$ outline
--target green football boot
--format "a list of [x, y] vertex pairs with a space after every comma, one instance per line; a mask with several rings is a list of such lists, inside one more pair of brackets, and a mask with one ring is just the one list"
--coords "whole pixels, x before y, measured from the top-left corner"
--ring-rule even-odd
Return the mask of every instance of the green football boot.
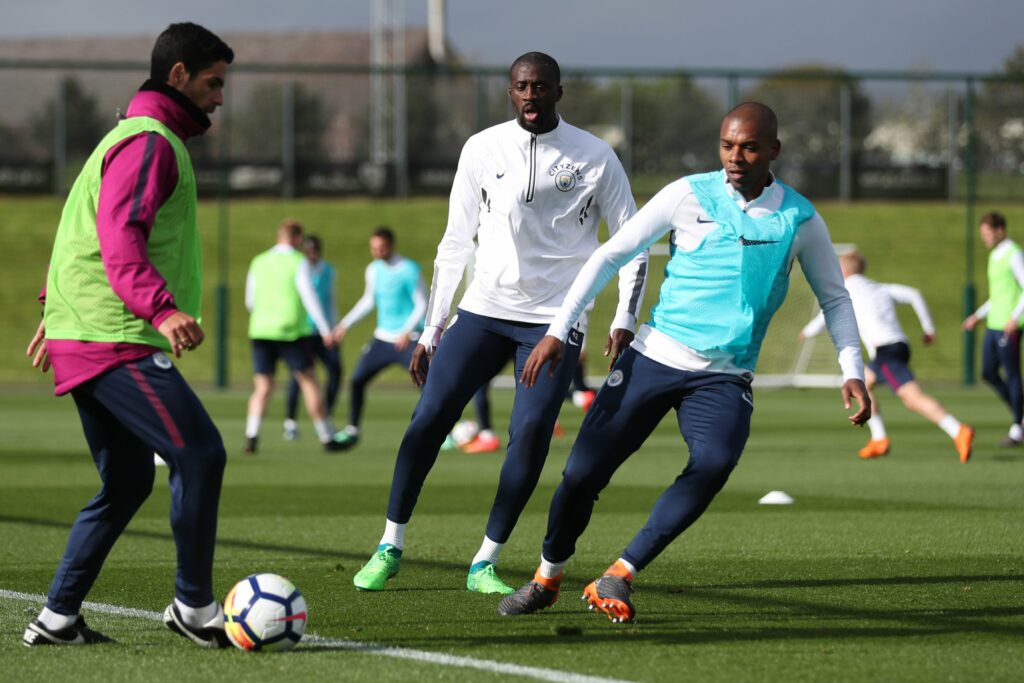
[[507, 595], [515, 592], [515, 589], [507, 585], [497, 576], [494, 563], [488, 562], [481, 562], [472, 566], [467, 576], [467, 587], [469, 591], [487, 594], [496, 594]]
[[389, 544], [379, 545], [377, 551], [353, 578], [353, 584], [357, 589], [367, 591], [380, 591], [385, 589], [385, 583], [399, 572], [400, 566], [401, 550]]

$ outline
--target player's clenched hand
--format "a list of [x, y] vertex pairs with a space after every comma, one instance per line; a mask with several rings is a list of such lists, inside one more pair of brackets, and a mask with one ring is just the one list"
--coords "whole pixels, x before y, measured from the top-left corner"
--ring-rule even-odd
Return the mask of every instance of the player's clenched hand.
[[604, 356], [610, 357], [609, 370], [613, 367], [618, 358], [631, 343], [634, 338], [633, 332], [623, 329], [616, 328], [611, 332], [606, 341], [604, 352]]
[[414, 384], [418, 387], [422, 387], [425, 383], [427, 375], [430, 355], [424, 345], [417, 343], [414, 348], [408, 370]]
[[204, 333], [193, 317], [181, 311], [176, 311], [168, 317], [159, 325], [158, 330], [170, 343], [175, 356], [180, 358], [182, 350], [192, 351], [201, 344], [205, 337]]
[[530, 354], [524, 366], [520, 379], [520, 383], [527, 387], [533, 387], [545, 363], [550, 362], [548, 373], [552, 378], [564, 355], [564, 343], [556, 337], [549, 335], [545, 335]]
[[49, 370], [50, 366], [45, 340], [45, 326], [43, 321], [40, 322], [36, 332], [26, 350], [26, 356], [33, 357], [32, 366], [40, 368], [41, 372], [45, 373]]
[[972, 331], [975, 327], [979, 320], [977, 316], [971, 313], [963, 322], [961, 328], [967, 331]]
[[871, 415], [871, 402], [866, 388], [864, 382], [858, 379], [846, 380], [842, 387], [842, 394], [844, 402], [844, 406], [848, 411], [852, 405], [852, 400], [856, 400], [859, 407], [856, 413], [849, 417], [850, 422], [855, 425], [860, 426], [867, 422]]

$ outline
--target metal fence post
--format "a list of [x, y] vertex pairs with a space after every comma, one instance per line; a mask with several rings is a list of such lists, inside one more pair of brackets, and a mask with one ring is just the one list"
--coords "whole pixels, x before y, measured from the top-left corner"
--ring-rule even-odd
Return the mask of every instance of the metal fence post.
[[[966, 280], [964, 288], [964, 317], [971, 315], [975, 311], [976, 297], [974, 279], [974, 209], [977, 177], [976, 172], [974, 115], [974, 85], [973, 78], [968, 77], [966, 83], [966, 96], [964, 118], [967, 133], [964, 165], [966, 186], [965, 190], [965, 205], [966, 221], [965, 238]], [[966, 331], [964, 335], [963, 384], [971, 387], [975, 380], [974, 374], [975, 336], [973, 331]]]
[[[394, 91], [392, 123], [393, 128], [395, 181], [395, 193], [397, 197], [404, 198], [408, 196], [409, 174], [407, 136], [406, 77], [406, 66], [402, 66], [393, 74], [394, 82]], [[435, 73], [432, 77], [437, 78]]]
[[54, 194], [59, 198], [64, 197], [67, 162], [67, 82], [65, 78], [60, 78], [57, 83], [57, 87], [54, 106], [54, 121], [53, 188]]
[[292, 199], [295, 195], [295, 109], [296, 89], [295, 80], [287, 80], [282, 85], [282, 176], [282, 186], [281, 191], [283, 199]]
[[958, 140], [959, 114], [959, 98], [954, 88], [950, 86], [948, 90], [947, 103], [948, 131], [949, 137], [947, 174], [948, 196], [949, 202], [955, 202], [958, 198]]
[[840, 126], [839, 152], [840, 156], [839, 179], [839, 198], [844, 201], [849, 201], [852, 196], [852, 104], [851, 87], [848, 80], [843, 80], [840, 85], [839, 92]]
[[633, 176], [633, 83], [632, 78], [627, 77], [623, 82], [621, 94], [621, 124], [623, 132], [623, 143], [621, 151], [621, 161], [628, 178]]
[[230, 156], [230, 91], [225, 92], [224, 103], [220, 114], [221, 134], [219, 155], [221, 164], [218, 197], [217, 261], [218, 281], [216, 289], [216, 313], [217, 335], [215, 381], [217, 388], [224, 389], [228, 387], [229, 381], [228, 353], [229, 339], [229, 221], [230, 168], [228, 163]]
[[488, 126], [489, 118], [489, 100], [488, 85], [489, 79], [487, 75], [483, 73], [475, 73], [474, 80], [476, 91], [476, 130], [482, 130]]

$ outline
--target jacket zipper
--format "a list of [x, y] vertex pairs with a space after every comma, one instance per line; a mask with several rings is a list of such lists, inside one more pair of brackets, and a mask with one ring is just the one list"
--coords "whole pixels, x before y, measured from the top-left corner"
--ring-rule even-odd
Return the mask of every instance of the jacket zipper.
[[529, 174], [526, 200], [527, 204], [533, 200], [536, 180], [536, 135], [531, 133], [530, 146]]

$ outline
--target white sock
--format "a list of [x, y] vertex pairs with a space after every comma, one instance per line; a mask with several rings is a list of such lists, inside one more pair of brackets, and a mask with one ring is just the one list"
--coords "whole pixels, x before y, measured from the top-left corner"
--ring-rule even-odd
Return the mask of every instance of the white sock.
[[289, 418], [284, 420], [284, 430], [288, 431], [292, 431], [297, 430], [297, 422], [293, 419]]
[[539, 569], [540, 576], [551, 579], [556, 579], [560, 577], [564, 571], [564, 568], [567, 566], [568, 560], [560, 562], [551, 562], [545, 559], [542, 554]]
[[335, 431], [332, 422], [330, 418], [326, 418], [322, 420], [314, 420], [314, 427], [317, 435], [321, 443], [326, 443], [332, 440]]
[[208, 605], [197, 608], [188, 606], [176, 597], [174, 602], [183, 620], [187, 625], [196, 628], [202, 628], [219, 615], [220, 605], [216, 602], [212, 602]]
[[404, 531], [405, 533], [406, 523], [400, 524], [387, 519], [384, 534], [380, 541], [380, 545], [391, 545], [400, 550], [404, 549]]
[[1017, 441], [1024, 440], [1024, 429], [1020, 424], [1014, 423], [1010, 428], [1008, 436], [1013, 439]]
[[258, 436], [260, 429], [262, 417], [258, 415], [248, 415], [246, 421], [245, 434], [246, 438], [253, 438]]
[[67, 628], [76, 622], [79, 615], [66, 615], [55, 613], [45, 606], [37, 618], [45, 627], [51, 631], [58, 631]]
[[618, 560], [624, 567], [628, 569], [634, 579], [636, 577], [637, 571], [636, 567], [626, 560], [620, 557]]
[[358, 436], [359, 432], [359, 427], [351, 424], [346, 426], [344, 431], [349, 434], [354, 436]]
[[887, 434], [883, 420], [880, 415], [876, 416], [872, 416], [868, 421], [868, 425], [871, 435], [871, 440], [878, 440], [886, 438]]
[[480, 562], [489, 562], [493, 564], [497, 563], [500, 554], [504, 544], [495, 542], [490, 539], [485, 535], [482, 544], [473, 559], [470, 565], [475, 565]]
[[947, 414], [938, 424], [939, 428], [943, 430], [951, 438], [955, 439], [960, 431], [961, 423], [956, 418], [949, 414]]
[[492, 439], [496, 437], [495, 431], [487, 429], [489, 430], [482, 430], [477, 434], [478, 438]]

